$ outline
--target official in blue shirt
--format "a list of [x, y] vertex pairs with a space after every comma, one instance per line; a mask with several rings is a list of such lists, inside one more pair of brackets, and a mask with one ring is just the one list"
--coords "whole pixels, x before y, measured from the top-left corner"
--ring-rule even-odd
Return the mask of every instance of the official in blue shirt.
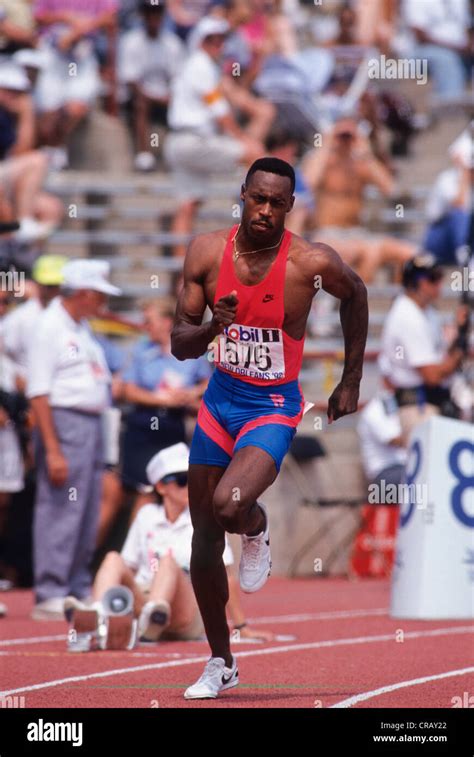
[[123, 375], [125, 400], [133, 406], [125, 419], [125, 430], [122, 441], [122, 482], [125, 488], [144, 493], [148, 491], [146, 465], [157, 452], [176, 443], [186, 441], [185, 426], [185, 412], [196, 412], [212, 371], [212, 367], [206, 357], [178, 361], [170, 352], [170, 335], [175, 311], [156, 302], [146, 306], [144, 313], [144, 325], [148, 336], [137, 344], [130, 365]]

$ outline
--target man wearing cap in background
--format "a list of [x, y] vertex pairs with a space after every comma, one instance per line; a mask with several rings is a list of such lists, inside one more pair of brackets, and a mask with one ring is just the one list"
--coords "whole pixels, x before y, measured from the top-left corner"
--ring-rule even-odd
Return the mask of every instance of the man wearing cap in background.
[[62, 269], [67, 261], [66, 257], [58, 255], [44, 255], [36, 259], [32, 272], [32, 278], [36, 285], [36, 295], [31, 297], [27, 301], [16, 308], [6, 316], [3, 327], [4, 335], [3, 339], [5, 352], [25, 372], [27, 364], [27, 354], [28, 344], [35, 338], [38, 325], [38, 320], [40, 316], [50, 303], [59, 293], [62, 280]]
[[382, 344], [379, 362], [380, 368], [386, 382], [393, 390], [399, 407], [403, 443], [407, 445], [412, 429], [433, 414], [446, 414], [453, 411], [450, 395], [449, 380], [461, 364], [467, 348], [467, 337], [463, 329], [468, 316], [467, 307], [461, 306], [456, 313], [457, 331], [455, 338], [447, 348], [444, 340], [439, 315], [432, 305], [440, 295], [443, 275], [443, 271], [432, 254], [424, 254], [415, 257], [405, 265], [403, 275], [404, 292], [397, 297], [386, 318], [382, 335]]
[[[113, 587], [121, 585], [130, 589], [134, 596], [134, 613], [138, 618], [138, 637], [146, 641], [155, 641], [159, 639], [190, 640], [200, 638], [204, 633], [204, 628], [190, 579], [191, 546], [193, 530], [188, 504], [187, 476], [189, 461], [189, 447], [181, 442], [162, 450], [152, 457], [147, 466], [147, 475], [161, 501], [159, 505], [151, 501], [140, 509], [129, 531], [121, 553], [108, 552], [95, 578], [93, 590], [94, 605], [90, 606], [97, 611], [97, 623], [105, 610], [101, 603], [105, 593]], [[227, 542], [223, 555], [229, 578], [229, 597], [228, 610], [235, 627], [243, 637], [271, 640], [274, 634], [262, 629], [254, 631], [247, 625], [240, 600], [240, 589], [231, 569], [234, 557]], [[68, 616], [77, 612], [90, 610], [86, 604], [68, 596], [64, 609]]]
[[27, 373], [27, 391], [39, 430], [40, 440], [37, 453], [37, 487], [33, 530], [34, 552], [34, 576], [36, 604], [32, 614], [33, 619], [53, 619], [62, 617], [63, 599], [70, 594], [82, 598], [89, 594], [91, 583], [89, 568], [96, 540], [103, 462], [101, 415], [108, 405], [110, 376], [102, 349], [91, 333], [85, 319], [98, 315], [106, 303], [107, 295], [117, 295], [121, 292], [108, 281], [109, 265], [103, 260], [72, 260], [64, 265], [61, 295], [52, 301], [40, 318], [35, 339], [28, 350]]
[[[173, 80], [168, 115], [170, 132], [165, 143], [165, 157], [172, 169], [179, 205], [172, 224], [172, 232], [179, 234], [191, 233], [194, 218], [199, 205], [209, 194], [209, 182], [213, 173], [228, 175], [236, 170], [239, 164], [249, 164], [266, 152], [262, 143], [266, 135], [265, 129], [257, 138], [253, 130], [251, 121], [243, 130], [238, 124], [232, 112], [231, 106], [221, 90], [222, 71], [219, 65], [222, 56], [225, 39], [230, 27], [225, 19], [209, 16], [202, 19], [190, 35], [189, 45], [192, 51], [178, 76]], [[175, 249], [175, 254], [184, 255], [184, 246], [178, 245]], [[266, 125], [267, 132], [270, 127], [273, 115], [273, 109]]]

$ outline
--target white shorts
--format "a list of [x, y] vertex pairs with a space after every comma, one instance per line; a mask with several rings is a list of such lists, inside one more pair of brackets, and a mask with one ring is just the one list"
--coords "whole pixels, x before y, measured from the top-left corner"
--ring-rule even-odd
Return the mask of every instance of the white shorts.
[[170, 132], [164, 144], [164, 156], [172, 171], [176, 196], [180, 199], [205, 199], [209, 196], [211, 179], [216, 174], [221, 175], [232, 176], [233, 171], [237, 173], [240, 160], [244, 152], [244, 145], [231, 136], [223, 135], [200, 136], [194, 132]]
[[38, 111], [43, 112], [56, 111], [68, 103], [73, 102], [79, 102], [91, 106], [99, 94], [101, 85], [99, 73], [99, 66], [91, 45], [86, 40], [78, 50], [77, 54], [74, 58], [63, 55], [54, 48], [44, 44], [42, 48], [45, 54], [45, 67], [39, 76], [34, 93], [34, 99]]

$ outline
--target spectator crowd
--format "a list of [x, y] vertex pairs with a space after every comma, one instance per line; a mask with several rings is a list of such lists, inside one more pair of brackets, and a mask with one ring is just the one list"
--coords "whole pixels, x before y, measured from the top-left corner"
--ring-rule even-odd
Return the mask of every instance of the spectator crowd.
[[[48, 188], [51, 175], [69, 169], [76, 132], [98, 109], [128, 128], [135, 172], [167, 171], [172, 179], [175, 208], [170, 230], [177, 238], [172, 254], [182, 258], [186, 247], [178, 240], [195, 232], [198, 209], [212, 194], [214, 177], [236, 177], [257, 158], [267, 153], [289, 161], [296, 171], [295, 206], [288, 218], [289, 229], [310, 239], [332, 245], [369, 285], [381, 271], [402, 287], [384, 324], [379, 362], [380, 391], [365, 408], [359, 427], [366, 480], [402, 481], [410, 429], [428, 415], [442, 413], [464, 418], [470, 413], [465, 384], [453, 395], [469, 345], [467, 306], [458, 309], [445, 332], [433, 307], [439, 297], [446, 266], [464, 266], [473, 231], [471, 214], [474, 161], [472, 130], [467, 123], [446, 151], [445, 167], [427, 194], [424, 233], [416, 240], [399, 233], [375, 233], [364, 228], [367, 197], [372, 188], [395, 205], [403, 195], [398, 167], [413, 155], [413, 140], [440, 117], [469, 99], [469, 77], [473, 61], [471, 0], [331, 0], [325, 8], [297, 0], [0, 0], [0, 270], [24, 276], [23, 297], [0, 281], [0, 578], [27, 583], [29, 572], [17, 564], [7, 541], [13, 502], [32, 503], [32, 574], [36, 619], [60, 617], [67, 596], [70, 611], [96, 600], [115, 582], [131, 589], [142, 635], [155, 640], [164, 629], [189, 639], [203, 631], [186, 574], [190, 547], [190, 519], [186, 509], [185, 450], [197, 410], [213, 368], [207, 358], [179, 361], [169, 351], [175, 300], [149, 300], [141, 307], [138, 338], [124, 348], [92, 331], [89, 321], [103, 316], [107, 300], [121, 294], [110, 282], [108, 263], [48, 254], [47, 242], [65, 219], [64, 203]], [[405, 91], [369, 76], [369, 60], [382, 58], [427, 61], [429, 88], [423, 113]], [[90, 570], [94, 552], [104, 548], [125, 506], [128, 534], [123, 553], [108, 552], [93, 584]], [[324, 335], [317, 325], [333, 304], [320, 292], [309, 325], [311, 335]], [[234, 585], [229, 611], [237, 628], [245, 628], [245, 617]], [[159, 551], [162, 571], [153, 577], [146, 559]], [[146, 539], [154, 532], [162, 547], [152, 550]], [[149, 619], [161, 615], [161, 631]], [[174, 543], [181, 559], [169, 558]], [[231, 549], [226, 564], [232, 576]]]

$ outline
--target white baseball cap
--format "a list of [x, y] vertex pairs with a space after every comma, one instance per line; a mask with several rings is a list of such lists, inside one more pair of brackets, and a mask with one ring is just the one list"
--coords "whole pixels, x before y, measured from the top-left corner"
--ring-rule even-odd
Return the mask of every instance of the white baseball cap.
[[226, 35], [230, 29], [229, 23], [224, 19], [211, 16], [206, 16], [200, 20], [190, 34], [188, 43], [191, 50], [197, 49], [203, 40], [207, 37], [213, 35]]
[[148, 463], [146, 469], [147, 476], [150, 483], [154, 486], [166, 476], [173, 473], [187, 472], [189, 464], [189, 448], [185, 443], [181, 442], [166, 448], [154, 455]]
[[0, 69], [0, 88], [25, 92], [30, 89], [30, 82], [23, 68], [20, 66], [10, 62], [8, 63], [3, 63]]
[[110, 295], [121, 295], [121, 290], [109, 282], [110, 266], [108, 262], [102, 260], [74, 259], [67, 262], [62, 269], [63, 279], [62, 287], [73, 289], [88, 289]]

